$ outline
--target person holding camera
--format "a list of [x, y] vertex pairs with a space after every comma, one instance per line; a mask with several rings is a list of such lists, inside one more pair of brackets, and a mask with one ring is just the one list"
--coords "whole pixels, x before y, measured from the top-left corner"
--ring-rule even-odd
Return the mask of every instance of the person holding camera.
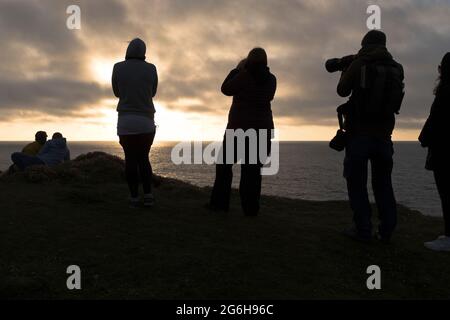
[[[261, 48], [254, 48], [249, 52], [248, 57], [240, 62], [236, 68], [231, 71], [222, 84], [221, 90], [224, 95], [233, 97], [232, 103], [228, 117], [227, 131], [225, 135], [221, 152], [222, 159], [216, 165], [216, 176], [208, 208], [213, 211], [228, 211], [230, 199], [232, 180], [232, 163], [228, 163], [227, 154], [234, 153], [234, 163], [241, 161], [241, 176], [239, 190], [242, 208], [246, 216], [254, 216], [258, 215], [262, 181], [261, 170], [264, 160], [260, 158], [254, 164], [250, 160], [251, 156], [248, 152], [255, 151], [259, 157], [261, 145], [265, 145], [265, 156], [269, 156], [271, 149], [271, 132], [274, 128], [271, 103], [275, 95], [277, 83], [276, 78], [269, 70], [266, 51]], [[240, 145], [236, 136], [231, 137], [234, 141], [233, 146], [234, 150], [227, 150], [227, 135], [231, 132], [242, 132], [246, 134], [256, 131], [256, 139], [245, 139], [244, 146]], [[244, 151], [245, 159], [238, 159], [236, 154]], [[266, 134], [262, 134], [264, 130]]]
[[426, 168], [433, 171], [437, 188], [441, 199], [444, 221], [444, 234], [433, 241], [425, 242], [425, 247], [431, 250], [450, 252], [450, 167], [449, 169], [450, 158], [448, 150], [448, 120], [450, 117], [450, 52], [446, 53], [438, 69], [440, 75], [438, 84], [435, 90], [435, 98], [431, 108], [430, 114], [425, 124], [419, 137], [422, 146], [428, 148], [428, 154]]
[[393, 168], [393, 157], [394, 151], [391, 137], [395, 126], [395, 114], [399, 113], [404, 94], [404, 74], [402, 65], [396, 62], [386, 48], [386, 35], [378, 30], [372, 30], [365, 35], [362, 41], [362, 47], [358, 54], [328, 61], [326, 66], [328, 71], [343, 71], [337, 89], [338, 94], [342, 97], [350, 97], [349, 101], [338, 110], [345, 117], [345, 146], [344, 175], [346, 179], [350, 204], [354, 214], [353, 218], [354, 226], [343, 233], [358, 241], [368, 242], [373, 239], [371, 216], [371, 207], [367, 190], [368, 170], [368, 162], [371, 162], [372, 185], [379, 214], [380, 223], [376, 237], [383, 242], [389, 242], [397, 223], [397, 211], [391, 176]]

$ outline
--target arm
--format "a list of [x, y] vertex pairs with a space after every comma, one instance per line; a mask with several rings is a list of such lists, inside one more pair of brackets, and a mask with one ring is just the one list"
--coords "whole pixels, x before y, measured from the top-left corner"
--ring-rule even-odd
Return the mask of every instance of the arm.
[[436, 107], [439, 102], [438, 97], [436, 97], [432, 105], [430, 113], [424, 125], [418, 138], [420, 142], [422, 147], [426, 147], [425, 148], [430, 146], [432, 142], [432, 133], [435, 121], [436, 115]]
[[70, 157], [71, 159], [70, 155], [70, 151], [68, 148], [65, 156], [64, 161], [70, 161]]
[[39, 152], [38, 155], [42, 155], [47, 153], [49, 148], [48, 143], [45, 143], [44, 145]]
[[362, 64], [359, 60], [355, 60], [349, 67], [346, 71], [342, 72], [341, 78], [338, 85], [337, 90], [338, 95], [342, 97], [348, 97], [352, 92], [353, 88], [359, 83]]
[[229, 96], [233, 96], [241, 90], [243, 81], [242, 80], [245, 75], [246, 71], [237, 69], [233, 69], [229, 74], [224, 81], [221, 87], [221, 90], [224, 95]]
[[272, 101], [274, 99], [277, 88], [277, 79], [274, 75], [273, 78], [273, 91], [271, 93], [270, 100]]
[[116, 65], [114, 65], [112, 76], [112, 87], [114, 94], [116, 97], [120, 97], [119, 89], [118, 87], [117, 76]]
[[155, 96], [157, 92], [158, 84], [158, 76], [156, 66], [154, 66], [153, 65], [155, 74], [154, 81], [152, 91], [152, 97], [156, 97]]

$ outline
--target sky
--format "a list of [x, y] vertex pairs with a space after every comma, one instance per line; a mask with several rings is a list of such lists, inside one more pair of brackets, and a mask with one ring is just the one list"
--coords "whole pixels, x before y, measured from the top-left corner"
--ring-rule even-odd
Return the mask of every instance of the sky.
[[[356, 53], [360, 48], [361, 39], [367, 31], [367, 7], [374, 3], [381, 7], [381, 29], [388, 34], [388, 48], [396, 60], [404, 65], [406, 78], [406, 96], [394, 136], [395, 140], [415, 140], [432, 104], [438, 65], [445, 53], [450, 50], [450, 0], [442, 1], [397, 0], [392, 1], [327, 0], [111, 0], [80, 1], [70, 0], [0, 0], [0, 141], [31, 140], [36, 130], [60, 131], [70, 140], [116, 140], [117, 100], [112, 93], [110, 81], [113, 64], [123, 60], [128, 42], [138, 36], [147, 43], [147, 60], [157, 66], [160, 80], [156, 103], [157, 140], [221, 140], [231, 100], [220, 93], [220, 87], [225, 77], [253, 47], [265, 47], [269, 57], [269, 66], [278, 79], [278, 89], [272, 107], [279, 140], [330, 140], [337, 130], [336, 107], [346, 101], [335, 93], [340, 74], [328, 74], [323, 66], [326, 59]], [[81, 30], [69, 30], [66, 25], [68, 5], [78, 5], [81, 10]]]

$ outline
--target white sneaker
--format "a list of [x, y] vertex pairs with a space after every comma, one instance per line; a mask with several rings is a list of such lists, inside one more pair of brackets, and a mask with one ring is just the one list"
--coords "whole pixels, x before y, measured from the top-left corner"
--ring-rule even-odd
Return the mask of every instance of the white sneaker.
[[450, 252], [450, 237], [445, 236], [441, 236], [436, 239], [436, 240], [428, 242], [425, 242], [424, 245], [427, 248], [431, 250], [436, 251]]

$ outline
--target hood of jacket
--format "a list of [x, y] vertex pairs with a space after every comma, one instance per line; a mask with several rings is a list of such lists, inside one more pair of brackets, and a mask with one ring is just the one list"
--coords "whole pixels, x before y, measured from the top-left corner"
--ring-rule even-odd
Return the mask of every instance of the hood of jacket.
[[50, 146], [57, 149], [64, 149], [67, 147], [67, 143], [66, 138], [55, 138], [45, 142]]
[[357, 55], [357, 58], [359, 58], [366, 62], [379, 61], [388, 60], [392, 60], [393, 58], [385, 46], [373, 45], [368, 45], [361, 48]]
[[128, 46], [125, 59], [127, 60], [130, 59], [136, 59], [145, 60], [146, 48], [145, 42], [138, 38], [136, 38], [131, 41]]

